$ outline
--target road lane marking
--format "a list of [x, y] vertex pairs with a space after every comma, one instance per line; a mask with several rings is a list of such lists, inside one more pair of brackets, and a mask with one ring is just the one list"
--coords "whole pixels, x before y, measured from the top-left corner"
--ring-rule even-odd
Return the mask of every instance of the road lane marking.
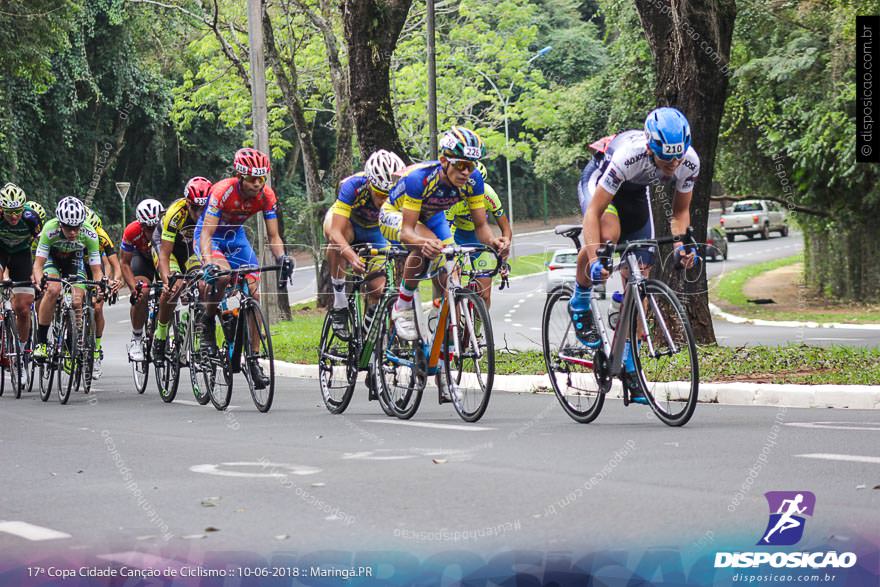
[[859, 455], [833, 454], [829, 453], [812, 453], [808, 454], [800, 454], [794, 456], [801, 458], [806, 458], [826, 460], [854, 462], [876, 464], [880, 464], [880, 457], [865, 456]]
[[399, 425], [425, 428], [451, 430], [468, 431], [485, 431], [496, 430], [496, 428], [479, 426], [471, 426], [448, 424], [444, 424], [421, 422], [415, 422], [396, 420], [391, 420], [375, 419], [373, 420], [364, 420], [364, 422], [386, 424]]
[[9, 534], [32, 541], [40, 541], [60, 539], [71, 538], [69, 534], [48, 528], [21, 521], [2, 521], [0, 524], [0, 531]]
[[820, 422], [796, 422], [786, 423], [785, 426], [815, 429], [828, 429], [843, 430], [866, 431], [880, 431], [880, 423], [866, 422], [825, 421]]
[[[319, 468], [293, 464], [265, 462], [226, 462], [217, 464], [203, 464], [191, 466], [189, 469], [193, 472], [219, 476], [255, 478], [275, 478], [284, 477], [289, 474], [302, 476], [315, 474], [321, 472]], [[263, 470], [269, 470], [265, 473], [255, 473], [225, 470], [220, 468], [221, 466], [228, 467], [258, 467]]]

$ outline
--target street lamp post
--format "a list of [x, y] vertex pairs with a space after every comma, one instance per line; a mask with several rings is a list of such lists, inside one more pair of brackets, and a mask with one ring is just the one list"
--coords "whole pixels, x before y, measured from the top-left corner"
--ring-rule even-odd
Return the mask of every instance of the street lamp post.
[[126, 198], [130, 188], [130, 182], [116, 182], [115, 186], [119, 195], [121, 200], [122, 210], [122, 224], [124, 230], [127, 221], [126, 214]]
[[[491, 86], [498, 96], [502, 106], [502, 113], [504, 121], [505, 141], [505, 150], [507, 190], [507, 198], [508, 202], [507, 213], [512, 231], [513, 231], [514, 219], [512, 200], [512, 191], [511, 168], [509, 149], [509, 120], [507, 110], [509, 103], [509, 97], [512, 90], [513, 82], [507, 91], [508, 98], [504, 97], [495, 83], [488, 75], [478, 69], [477, 71]], [[538, 51], [527, 61], [527, 65], [531, 65], [534, 60], [548, 53], [552, 48], [552, 46], [546, 46]]]

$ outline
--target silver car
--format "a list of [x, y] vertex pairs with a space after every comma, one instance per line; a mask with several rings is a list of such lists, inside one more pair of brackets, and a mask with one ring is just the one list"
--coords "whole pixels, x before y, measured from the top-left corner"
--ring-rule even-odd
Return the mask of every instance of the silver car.
[[577, 259], [578, 252], [574, 247], [556, 250], [551, 260], [545, 263], [547, 269], [545, 282], [547, 293], [564, 284], [568, 283], [573, 287], [575, 282]]

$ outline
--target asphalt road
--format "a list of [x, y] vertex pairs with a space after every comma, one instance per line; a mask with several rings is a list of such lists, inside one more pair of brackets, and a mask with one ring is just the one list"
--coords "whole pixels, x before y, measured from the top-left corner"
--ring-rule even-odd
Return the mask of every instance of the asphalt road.
[[75, 394], [68, 406], [41, 402], [35, 393], [18, 400], [0, 397], [0, 462], [6, 482], [0, 497], [0, 548], [8, 560], [60, 555], [74, 558], [88, 552], [117, 563], [131, 558], [134, 551], [154, 554], [144, 565], [159, 565], [165, 556], [196, 558], [209, 551], [246, 553], [388, 550], [427, 554], [452, 551], [487, 553], [520, 548], [551, 550], [646, 547], [671, 544], [752, 548], [767, 524], [768, 508], [762, 493], [772, 490], [809, 490], [816, 494], [817, 506], [804, 547], [830, 541], [831, 545], [874, 533], [880, 525], [880, 471], [880, 420], [876, 412], [699, 405], [691, 424], [679, 430], [663, 426], [646, 407], [609, 401], [597, 422], [580, 426], [567, 418], [552, 395], [495, 394], [485, 418], [476, 425], [463, 425], [449, 405], [439, 406], [427, 396], [414, 420], [405, 423], [383, 416], [377, 406], [366, 401], [362, 385], [346, 415], [332, 416], [323, 408], [315, 382], [280, 379], [275, 405], [267, 415], [256, 412], [239, 379], [229, 413], [195, 405], [185, 384], [174, 404], [162, 404], [152, 383], [144, 396], [134, 394], [121, 350], [123, 335], [117, 322], [109, 337], [107, 369], [92, 397]]

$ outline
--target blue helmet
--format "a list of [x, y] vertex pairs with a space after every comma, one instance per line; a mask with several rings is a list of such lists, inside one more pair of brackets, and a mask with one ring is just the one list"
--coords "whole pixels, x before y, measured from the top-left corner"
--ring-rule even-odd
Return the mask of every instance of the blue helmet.
[[691, 144], [691, 134], [689, 124], [686, 118], [679, 110], [669, 107], [661, 107], [651, 112], [645, 122], [645, 132], [648, 148], [662, 160], [680, 159], [684, 156]]

